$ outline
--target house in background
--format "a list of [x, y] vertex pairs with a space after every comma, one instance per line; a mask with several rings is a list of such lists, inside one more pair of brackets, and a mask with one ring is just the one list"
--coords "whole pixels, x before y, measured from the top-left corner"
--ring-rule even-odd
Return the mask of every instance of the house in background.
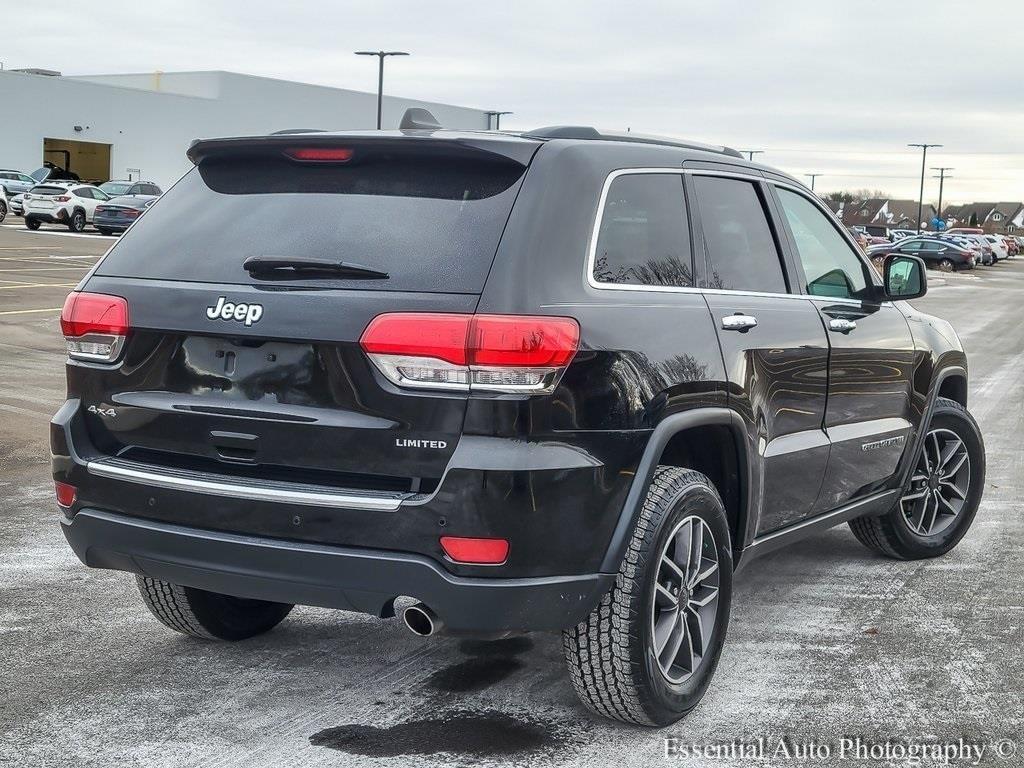
[[949, 227], [980, 227], [989, 233], [1018, 234], [1024, 232], [1024, 203], [1016, 202], [1000, 202], [996, 203], [974, 203], [947, 206], [944, 215]]
[[[903, 200], [884, 198], [872, 198], [865, 200], [841, 204], [837, 213], [845, 225], [862, 227], [872, 235], [887, 236], [891, 229], [917, 229], [918, 202], [914, 200]], [[921, 230], [932, 230], [931, 220], [936, 216], [935, 207], [927, 203], [921, 210]]]

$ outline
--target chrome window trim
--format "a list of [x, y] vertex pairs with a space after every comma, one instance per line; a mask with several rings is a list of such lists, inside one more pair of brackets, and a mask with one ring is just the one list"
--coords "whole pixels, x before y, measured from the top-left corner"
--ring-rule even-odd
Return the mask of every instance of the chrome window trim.
[[[711, 176], [732, 178], [743, 181], [761, 182], [789, 189], [808, 198], [829, 216], [834, 216], [827, 207], [807, 196], [807, 192], [798, 185], [780, 181], [762, 176], [735, 171], [687, 168], [638, 167], [618, 169], [609, 173], [604, 181], [588, 246], [585, 270], [585, 278], [588, 286], [596, 290], [724, 295], [819, 301], [835, 304], [847, 304], [853, 306], [863, 306], [864, 302], [858, 299], [821, 297], [798, 293], [780, 293], [707, 288], [698, 287], [658, 286], [639, 284], [597, 282], [594, 275], [598, 237], [611, 184], [620, 177], [627, 175], [672, 175]], [[840, 226], [840, 234], [845, 236], [848, 245], [855, 246], [848, 232], [843, 232]], [[892, 302], [885, 301], [880, 306], [892, 306]]]

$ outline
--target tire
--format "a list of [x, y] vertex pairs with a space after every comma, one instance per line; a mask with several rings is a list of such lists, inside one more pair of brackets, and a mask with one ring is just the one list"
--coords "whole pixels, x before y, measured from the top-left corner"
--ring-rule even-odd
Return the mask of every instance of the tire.
[[108, 236], [113, 235], [113, 230], [109, 228], [103, 227], [97, 227], [97, 228], [101, 235]]
[[70, 231], [78, 233], [83, 232], [87, 225], [85, 213], [81, 211], [74, 211], [68, 221], [68, 227]]
[[30, 217], [25, 217], [25, 226], [30, 230], [36, 231], [40, 229], [41, 223], [38, 219]]
[[[704, 694], [715, 671], [726, 636], [730, 611], [733, 570], [729, 528], [724, 507], [716, 489], [704, 475], [687, 469], [663, 466], [657, 469], [615, 584], [585, 621], [563, 632], [564, 654], [575, 691], [586, 706], [596, 714], [633, 724], [663, 726], [677, 721], [695, 707]], [[690, 551], [697, 525], [701, 529], [703, 547], [693, 572], [706, 574], [691, 591], [686, 589], [686, 607], [680, 611], [680, 601], [662, 589], [655, 600], [656, 583], [669, 583], [683, 572], [664, 564], [662, 554], [674, 560], [673, 550], [686, 534], [690, 543], [680, 549]], [[672, 629], [661, 633], [664, 659], [672, 655], [670, 647], [678, 641], [683, 663], [677, 668], [669, 661], [666, 673], [656, 654], [656, 625]], [[693, 642], [699, 633], [691, 630], [698, 612], [702, 651], [695, 659]], [[711, 572], [711, 557], [716, 559], [718, 570]], [[694, 608], [694, 601], [706, 600], [705, 606]]]
[[5, 200], [0, 199], [0, 223], [2, 223], [6, 218], [8, 210]]
[[207, 640], [235, 641], [247, 639], [269, 631], [283, 620], [294, 606], [287, 604], [239, 598], [177, 585], [143, 576], [136, 576], [138, 588], [148, 609], [164, 625], [180, 633]]
[[[985, 450], [982, 436], [975, 421], [963, 406], [951, 400], [940, 397], [928, 427], [925, 446], [901, 499], [892, 510], [880, 517], [863, 517], [852, 520], [849, 525], [857, 539], [869, 549], [896, 559], [911, 560], [942, 556], [955, 547], [968, 531], [976, 515], [983, 491], [985, 476]], [[955, 515], [950, 515], [948, 507], [933, 496], [935, 512], [926, 504], [922, 513], [922, 526], [914, 527], [921, 499], [913, 501], [907, 498], [918, 493], [922, 487], [930, 489], [933, 482], [929, 476], [923, 485], [919, 479], [925, 450], [933, 462], [936, 451], [929, 443], [934, 433], [945, 450], [954, 444], [950, 434], [963, 443], [967, 466], [952, 474], [953, 483], [962, 492], [963, 500], [954, 498], [953, 505], [958, 507]], [[956, 497], [947, 484], [940, 482], [936, 492]], [[944, 466], [948, 468], [963, 455], [958, 449]], [[933, 491], [925, 490], [923, 496], [926, 500]], [[933, 525], [926, 526], [930, 514]], [[970, 485], [963, 489], [965, 480]]]
[[953, 261], [947, 258], [942, 258], [938, 263], [938, 269], [943, 272], [952, 272], [956, 269]]

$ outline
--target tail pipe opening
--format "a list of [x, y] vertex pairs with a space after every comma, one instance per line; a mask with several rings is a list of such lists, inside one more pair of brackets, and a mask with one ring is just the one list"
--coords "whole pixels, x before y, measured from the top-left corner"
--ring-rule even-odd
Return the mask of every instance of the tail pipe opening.
[[405, 608], [402, 614], [403, 621], [408, 629], [415, 634], [422, 637], [427, 637], [444, 632], [444, 625], [440, 618], [428, 607], [421, 602]]

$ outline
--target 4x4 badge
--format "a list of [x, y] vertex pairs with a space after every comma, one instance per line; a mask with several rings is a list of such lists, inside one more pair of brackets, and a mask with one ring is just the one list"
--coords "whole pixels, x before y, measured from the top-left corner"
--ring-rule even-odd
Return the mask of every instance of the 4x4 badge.
[[226, 297], [220, 296], [217, 301], [216, 305], [208, 307], [206, 311], [207, 317], [211, 320], [215, 319], [230, 320], [241, 322], [247, 327], [259, 321], [263, 313], [263, 308], [261, 304], [235, 303], [226, 301]]

